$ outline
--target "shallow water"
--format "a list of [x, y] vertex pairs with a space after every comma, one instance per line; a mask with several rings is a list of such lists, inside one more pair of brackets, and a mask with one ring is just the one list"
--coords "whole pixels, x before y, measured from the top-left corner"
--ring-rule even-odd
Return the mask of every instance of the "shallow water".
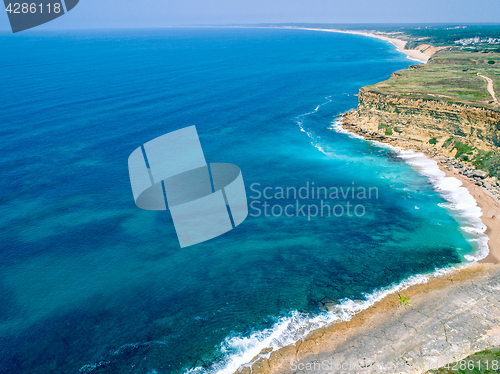
[[[153, 30], [39, 33], [0, 36], [4, 52], [0, 60], [0, 141], [3, 148], [0, 215], [1, 237], [0, 264], [0, 367], [6, 372], [33, 373], [62, 372], [125, 373], [182, 372], [197, 367], [199, 372], [229, 369], [264, 344], [278, 346], [299, 337], [315, 319], [325, 318], [319, 308], [321, 300], [365, 299], [365, 294], [415, 275], [461, 262], [478, 250], [478, 242], [460, 226], [475, 226], [473, 207], [454, 211], [437, 185], [426, 173], [420, 174], [397, 151], [332, 130], [336, 115], [356, 106], [359, 87], [389, 78], [391, 72], [412, 64], [389, 43], [360, 36], [295, 30], [239, 29], [164, 29]], [[195, 124], [208, 162], [230, 162], [241, 167], [250, 205], [249, 216], [238, 228], [207, 242], [180, 250], [169, 213], [136, 209], [130, 186], [126, 159], [135, 148], [159, 135]], [[352, 192], [337, 199], [322, 199], [338, 214], [310, 216], [323, 200], [311, 196], [313, 186]], [[256, 197], [267, 187], [297, 190], [310, 186], [310, 196], [303, 198]], [[288, 205], [291, 216], [273, 216]], [[371, 198], [359, 198], [357, 191], [373, 191]], [[347, 213], [347, 204], [360, 209]], [[264, 216], [264, 202], [270, 206]]]

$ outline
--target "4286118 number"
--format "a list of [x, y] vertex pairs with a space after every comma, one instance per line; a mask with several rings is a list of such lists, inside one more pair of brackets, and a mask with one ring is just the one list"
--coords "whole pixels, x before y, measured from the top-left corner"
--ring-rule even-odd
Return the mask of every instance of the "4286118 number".
[[34, 3], [9, 3], [6, 8], [6, 12], [10, 13], [19, 14], [24, 13], [22, 14], [33, 13], [45, 13], [43, 12], [51, 13], [55, 13], [57, 14], [61, 12], [61, 3], [55, 3], [53, 4], [49, 3], [44, 7], [42, 3], [38, 4]]

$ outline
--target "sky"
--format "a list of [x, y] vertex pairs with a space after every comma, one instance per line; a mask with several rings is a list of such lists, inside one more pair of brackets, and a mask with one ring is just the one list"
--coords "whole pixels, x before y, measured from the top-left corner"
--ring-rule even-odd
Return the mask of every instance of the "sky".
[[[80, 0], [79, 4], [69, 13], [39, 28], [45, 29], [56, 28], [106, 28], [205, 25], [271, 23], [380, 23], [447, 23], [451, 24], [470, 23], [500, 23], [500, 0]], [[0, 15], [0, 31], [10, 30], [6, 12]], [[12, 0], [17, 3], [24, 0]]]

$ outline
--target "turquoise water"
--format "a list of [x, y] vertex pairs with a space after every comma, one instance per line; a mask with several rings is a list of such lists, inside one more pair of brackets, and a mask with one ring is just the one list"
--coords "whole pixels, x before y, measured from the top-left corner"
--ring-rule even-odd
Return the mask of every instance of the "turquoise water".
[[[295, 321], [298, 332], [306, 319], [322, 316], [320, 300], [363, 299], [375, 289], [399, 283], [410, 276], [461, 262], [478, 247], [461, 228], [466, 220], [452, 213], [441, 192], [394, 151], [333, 130], [335, 116], [356, 106], [359, 87], [389, 78], [390, 73], [413, 64], [388, 43], [359, 36], [295, 30], [237, 29], [169, 29], [153, 30], [1, 34], [0, 81], [0, 143], [3, 152], [0, 161], [0, 240], [0, 371], [12, 373], [179, 373], [197, 367], [200, 372], [224, 370], [267, 339], [276, 347], [299, 335], [279, 333], [280, 321]], [[207, 242], [180, 250], [169, 213], [140, 210], [134, 206], [126, 160], [134, 149], [156, 136], [195, 124], [208, 162], [232, 162], [241, 168], [251, 209], [249, 217], [238, 228]], [[325, 204], [358, 207], [356, 213], [315, 217], [299, 214], [275, 216], [284, 206], [297, 204], [296, 197], [277, 198], [278, 187], [296, 189], [313, 186], [372, 190], [371, 198], [345, 197], [323, 199]], [[311, 195], [297, 203], [317, 207], [321, 200]], [[267, 216], [256, 211], [266, 202], [274, 210]], [[273, 198], [256, 197], [268, 186]]]

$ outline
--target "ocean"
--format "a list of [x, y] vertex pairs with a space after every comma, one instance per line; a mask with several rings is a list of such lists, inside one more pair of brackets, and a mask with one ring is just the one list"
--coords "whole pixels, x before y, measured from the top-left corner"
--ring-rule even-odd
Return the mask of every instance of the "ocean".
[[[359, 87], [388, 79], [391, 73], [413, 64], [390, 43], [362, 36], [302, 30], [244, 28], [169, 28], [140, 30], [53, 31], [1, 34], [0, 81], [0, 144], [2, 148], [0, 190], [0, 371], [7, 373], [230, 373], [268, 347], [275, 349], [298, 340], [314, 328], [346, 318], [402, 285], [424, 281], [428, 274], [484, 257], [486, 249], [480, 212], [471, 196], [452, 179], [444, 179], [435, 164], [422, 155], [363, 140], [338, 128], [338, 115], [356, 107]], [[169, 212], [140, 210], [134, 204], [126, 161], [132, 151], [153, 138], [195, 124], [207, 161], [234, 163], [241, 168], [249, 205], [249, 216], [238, 228], [209, 241], [180, 249]]]

